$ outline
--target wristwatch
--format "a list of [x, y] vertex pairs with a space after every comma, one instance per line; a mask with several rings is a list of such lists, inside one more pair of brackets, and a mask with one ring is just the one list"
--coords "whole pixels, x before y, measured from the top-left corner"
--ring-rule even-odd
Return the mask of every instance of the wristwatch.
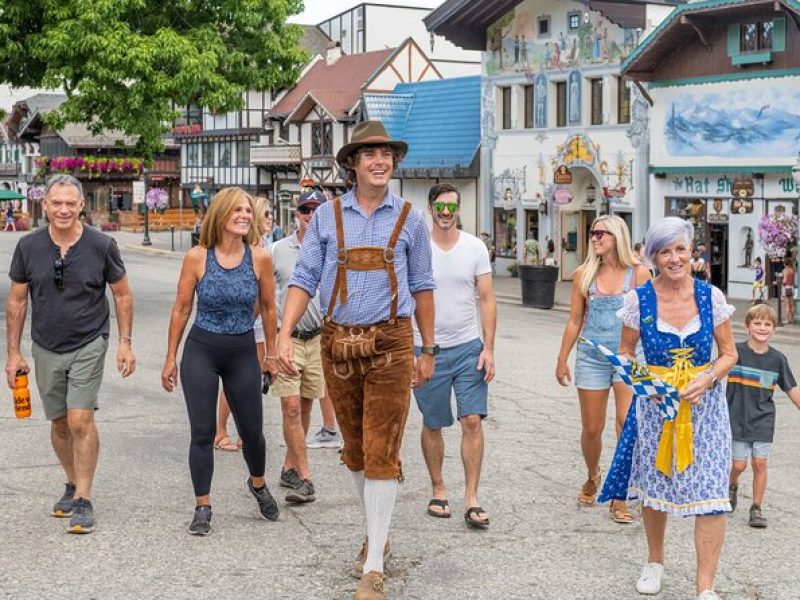
[[707, 374], [711, 376], [711, 382], [708, 388], [708, 389], [712, 389], [718, 384], [719, 380], [713, 373], [714, 372], [707, 372], [709, 373]]
[[428, 354], [434, 356], [438, 355], [440, 351], [440, 348], [438, 344], [431, 346], [422, 346], [420, 350], [422, 354]]

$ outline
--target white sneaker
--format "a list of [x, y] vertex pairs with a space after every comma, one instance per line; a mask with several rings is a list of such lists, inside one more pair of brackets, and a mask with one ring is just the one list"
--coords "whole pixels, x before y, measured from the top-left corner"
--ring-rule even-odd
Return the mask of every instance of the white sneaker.
[[306, 444], [307, 448], [326, 448], [337, 449], [341, 447], [342, 443], [342, 439], [339, 433], [330, 431], [323, 426], [317, 433], [309, 437]]
[[664, 569], [663, 564], [652, 562], [646, 564], [643, 568], [640, 577], [637, 582], [636, 587], [637, 591], [641, 594], [650, 595], [654, 595], [659, 593], [661, 589], [662, 580]]
[[697, 596], [697, 600], [721, 600], [720, 596], [716, 594], [713, 590], [707, 589], [702, 592]]

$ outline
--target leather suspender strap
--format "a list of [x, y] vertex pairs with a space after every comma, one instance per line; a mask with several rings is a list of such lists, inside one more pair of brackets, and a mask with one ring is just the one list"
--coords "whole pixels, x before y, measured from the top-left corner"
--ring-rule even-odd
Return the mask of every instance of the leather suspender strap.
[[391, 301], [390, 320], [394, 321], [397, 317], [398, 301], [398, 283], [394, 265], [394, 249], [411, 208], [411, 202], [405, 202], [399, 216], [384, 253], [385, 264], [390, 285]]
[[341, 210], [341, 199], [337, 196], [333, 201], [333, 209], [335, 220], [337, 239], [337, 272], [330, 300], [328, 304], [327, 318], [331, 319], [338, 295], [340, 304], [345, 304], [347, 299], [347, 277], [346, 273], [347, 253], [344, 236], [344, 232], [343, 219]]

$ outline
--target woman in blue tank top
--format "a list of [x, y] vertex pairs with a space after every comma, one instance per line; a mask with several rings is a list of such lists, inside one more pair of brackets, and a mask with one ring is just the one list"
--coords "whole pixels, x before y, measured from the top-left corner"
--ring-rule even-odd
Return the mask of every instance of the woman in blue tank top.
[[[561, 385], [567, 386], [572, 379], [567, 362], [569, 355], [579, 336], [584, 337], [616, 351], [620, 341], [621, 323], [615, 314], [622, 306], [623, 295], [629, 290], [649, 280], [651, 274], [633, 255], [627, 225], [619, 216], [605, 215], [594, 220], [589, 231], [590, 237], [586, 261], [573, 274], [571, 310], [563, 336], [556, 368], [556, 378]], [[578, 345], [575, 369], [575, 384], [578, 389], [582, 423], [581, 448], [588, 474], [577, 498], [581, 506], [594, 506], [601, 479], [600, 461], [609, 392], [613, 386], [616, 409], [616, 430], [619, 434], [632, 399], [632, 392], [615, 373], [612, 366], [599, 351], [584, 344]], [[631, 523], [632, 518], [623, 501], [615, 500], [610, 505], [611, 518], [618, 523]]]
[[[276, 347], [276, 316], [273, 269], [269, 253], [264, 248], [252, 246], [258, 239], [251, 197], [239, 188], [224, 188], [213, 198], [203, 222], [199, 244], [185, 255], [169, 327], [167, 355], [162, 373], [162, 385], [169, 393], [176, 387], [178, 378], [177, 351], [192, 309], [193, 299], [197, 295], [196, 318], [184, 345], [180, 374], [191, 430], [189, 464], [196, 500], [195, 514], [188, 531], [194, 535], [206, 535], [210, 532], [211, 510], [209, 494], [213, 472], [213, 444], [216, 427], [217, 393], [221, 379], [243, 446], [243, 453], [250, 475], [245, 484], [255, 497], [261, 518], [275, 521], [279, 510], [264, 481], [266, 455], [260, 387], [262, 370], [277, 376]], [[267, 347], [265, 364], [260, 365], [256, 350], [253, 326], [256, 312], [262, 317]]]

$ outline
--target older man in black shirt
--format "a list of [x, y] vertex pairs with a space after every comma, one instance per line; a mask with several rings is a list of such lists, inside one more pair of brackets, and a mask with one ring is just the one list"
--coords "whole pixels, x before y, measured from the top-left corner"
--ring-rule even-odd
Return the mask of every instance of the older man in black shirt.
[[124, 266], [114, 239], [82, 225], [79, 219], [84, 203], [81, 183], [70, 175], [56, 175], [48, 181], [44, 204], [50, 225], [22, 238], [16, 246], [9, 273], [12, 282], [7, 301], [7, 351], [6, 374], [10, 388], [18, 371], [29, 372], [29, 367], [21, 352], [20, 342], [26, 316], [29, 294], [32, 306], [31, 333], [36, 380], [46, 417], [51, 421], [51, 436], [53, 447], [67, 477], [66, 491], [50, 512], [57, 517], [70, 517], [69, 533], [92, 533], [95, 521], [90, 498], [99, 445], [94, 418], [109, 334], [109, 306], [105, 293], [108, 283], [115, 300], [119, 337], [117, 368], [124, 378], [135, 370], [135, 358], [131, 349], [133, 301]]

